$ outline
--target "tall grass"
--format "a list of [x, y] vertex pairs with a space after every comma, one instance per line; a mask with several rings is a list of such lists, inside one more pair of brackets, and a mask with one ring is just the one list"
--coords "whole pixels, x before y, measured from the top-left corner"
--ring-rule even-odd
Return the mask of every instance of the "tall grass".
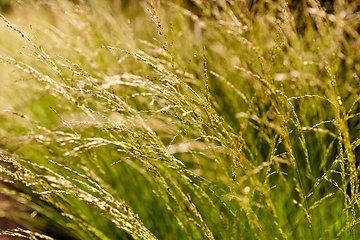
[[28, 208], [21, 212], [14, 208], [1, 210], [0, 214], [18, 222], [23, 228], [0, 231], [1, 235], [22, 236], [29, 239], [322, 239], [357, 239], [359, 235], [359, 192], [358, 187], [359, 125], [359, 13], [356, 3], [337, 1], [323, 5], [316, 1], [302, 1], [292, 5], [285, 1], [130, 1], [120, 5], [114, 1], [19, 1], [12, 6], [13, 12], [7, 16], [0, 15], [5, 24], [1, 28], [2, 77], [0, 127], [1, 192]]

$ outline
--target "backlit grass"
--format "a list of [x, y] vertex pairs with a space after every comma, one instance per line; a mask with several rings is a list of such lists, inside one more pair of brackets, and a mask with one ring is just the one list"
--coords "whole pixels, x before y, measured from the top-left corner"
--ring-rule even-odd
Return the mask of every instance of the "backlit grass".
[[332, 239], [356, 239], [359, 235], [358, 173], [359, 149], [359, 39], [358, 7], [356, 3], [336, 1], [332, 4], [313, 1], [289, 2], [283, 1], [145, 1], [62, 1], [19, 1], [11, 6], [12, 11], [2, 16], [0, 44], [1, 78], [0, 149], [1, 193], [9, 196], [27, 209], [21, 211], [16, 207], [0, 210], [0, 214], [18, 222], [23, 228], [2, 230], [0, 234], [22, 236], [31, 239]]

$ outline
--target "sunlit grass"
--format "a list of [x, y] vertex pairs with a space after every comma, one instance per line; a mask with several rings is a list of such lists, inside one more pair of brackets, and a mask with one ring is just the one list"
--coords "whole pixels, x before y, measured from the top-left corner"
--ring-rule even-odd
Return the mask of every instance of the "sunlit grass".
[[358, 56], [359, 41], [357, 4], [339, 3], [324, 7], [313, 1], [289, 5], [285, 2], [276, 3], [261, 1], [251, 4], [246, 1], [189, 2], [185, 1], [138, 1], [120, 5], [111, 2], [93, 1], [62, 1], [42, 2], [20, 1], [12, 6], [13, 12], [1, 17], [5, 24], [0, 29], [1, 60], [2, 77], [0, 125], [1, 193], [28, 207], [25, 212], [0, 210], [0, 214], [14, 220], [28, 230], [5, 230], [2, 235], [21, 235], [31, 239], [41, 239], [48, 235], [54, 238], [95, 239], [357, 239], [359, 218], [358, 192], [359, 128], [359, 73]]

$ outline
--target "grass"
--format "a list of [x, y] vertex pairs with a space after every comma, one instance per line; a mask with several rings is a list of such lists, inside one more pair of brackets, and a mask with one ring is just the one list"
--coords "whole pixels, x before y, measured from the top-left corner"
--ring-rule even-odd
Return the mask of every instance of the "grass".
[[1, 192], [15, 200], [11, 208], [0, 209], [0, 214], [19, 223], [23, 228], [1, 230], [0, 235], [20, 236], [31, 239], [357, 239], [359, 235], [359, 192], [358, 188], [359, 134], [359, 39], [358, 7], [356, 3], [337, 1], [322, 4], [314, 0], [291, 3], [283, 1], [136, 1], [119, 4], [114, 1], [19, 1], [11, 5], [12, 12], [2, 15], [0, 46], [1, 76], [0, 150]]

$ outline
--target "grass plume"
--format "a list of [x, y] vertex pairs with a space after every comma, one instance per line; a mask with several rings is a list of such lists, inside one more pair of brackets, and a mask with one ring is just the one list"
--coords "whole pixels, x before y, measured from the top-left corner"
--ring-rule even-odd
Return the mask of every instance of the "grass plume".
[[17, 1], [8, 16], [0, 15], [5, 24], [0, 29], [9, 37], [0, 39], [0, 60], [4, 74], [2, 79], [0, 125], [0, 151], [1, 193], [26, 206], [29, 213], [1, 210], [1, 214], [14, 220], [24, 227], [13, 230], [3, 229], [0, 234], [36, 239], [61, 238], [60, 231], [74, 239], [356, 239], [359, 235], [359, 190], [358, 171], [359, 151], [359, 69], [357, 51], [359, 44], [358, 10], [355, 3], [338, 1], [321, 5], [318, 1], [302, 1], [298, 3], [283, 1], [140, 1], [117, 4], [112, 1]]

